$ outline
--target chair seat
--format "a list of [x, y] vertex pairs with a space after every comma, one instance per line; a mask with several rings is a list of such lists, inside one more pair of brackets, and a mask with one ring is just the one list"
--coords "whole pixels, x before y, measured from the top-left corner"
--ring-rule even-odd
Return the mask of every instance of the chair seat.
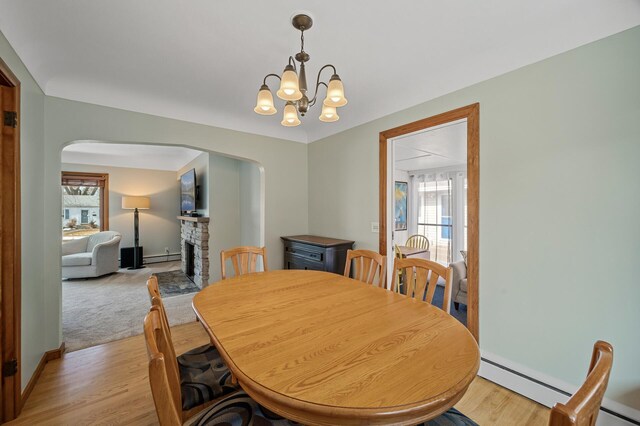
[[92, 262], [92, 252], [82, 252], [80, 253], [71, 254], [62, 256], [62, 266], [90, 266]]
[[223, 425], [246, 426], [251, 425], [270, 426], [283, 426], [298, 425], [298, 423], [288, 420], [268, 410], [257, 403], [248, 395], [243, 391], [237, 391], [237, 392], [215, 403], [196, 416], [185, 424], [189, 426], [206, 426]]
[[454, 408], [451, 408], [446, 412], [435, 418], [421, 424], [418, 426], [478, 426], [478, 424]]
[[[283, 426], [298, 425], [298, 423], [284, 418], [270, 411], [256, 402], [245, 392], [241, 390], [215, 403], [187, 422], [184, 426], [201, 426], [232, 425], [236, 426], [261, 425]], [[478, 424], [454, 408], [452, 408], [436, 418], [420, 424], [419, 426], [478, 426]]]
[[232, 382], [231, 374], [215, 347], [211, 345], [204, 345], [187, 352], [177, 357], [180, 376], [182, 403], [182, 409], [186, 411], [230, 393], [239, 390]]

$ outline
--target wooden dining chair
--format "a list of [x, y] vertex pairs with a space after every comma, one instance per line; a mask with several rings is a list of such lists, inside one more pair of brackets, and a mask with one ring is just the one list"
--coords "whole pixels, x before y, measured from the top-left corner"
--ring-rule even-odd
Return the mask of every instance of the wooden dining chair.
[[152, 275], [148, 278], [147, 283], [147, 288], [149, 295], [150, 299], [151, 298], [155, 296], [161, 297], [161, 294], [159, 288], [158, 280], [156, 275]]
[[169, 328], [161, 312], [163, 308], [161, 299], [154, 296], [150, 312], [156, 312], [158, 317], [157, 323], [153, 327], [161, 329], [155, 330], [156, 346], [163, 356], [170, 380], [176, 373], [178, 382], [182, 417], [186, 419], [221, 397], [234, 392], [238, 390], [228, 368], [224, 363], [218, 351], [202, 350], [202, 346], [177, 357], [172, 341]]
[[432, 304], [439, 276], [445, 280], [442, 310], [450, 314], [451, 297], [452, 291], [452, 268], [444, 266], [436, 262], [418, 258], [396, 258], [394, 261], [394, 279], [392, 283], [392, 291], [396, 291], [396, 281], [400, 273], [405, 275], [404, 281], [405, 287], [404, 294], [410, 297], [425, 301]]
[[362, 281], [368, 284], [372, 284], [383, 288], [386, 287], [386, 257], [376, 252], [368, 250], [348, 250], [345, 266], [344, 276], [351, 277], [351, 268], [353, 262], [353, 278], [357, 280]]
[[[398, 274], [394, 274], [394, 283], [392, 283], [392, 291], [399, 291], [401, 286], [402, 286], [403, 278], [402, 271], [399, 271]], [[402, 259], [403, 255], [400, 248], [397, 244], [394, 244], [394, 258], [397, 259]]]
[[267, 266], [266, 247], [261, 248], [252, 246], [242, 246], [227, 250], [221, 251], [221, 278], [226, 280], [226, 269], [225, 265], [227, 259], [231, 259], [234, 270], [236, 276], [254, 272], [256, 272], [256, 267], [258, 256], [262, 257], [264, 271], [267, 272]]
[[216, 347], [210, 343], [197, 347], [177, 356], [175, 352], [171, 338], [171, 331], [166, 310], [160, 293], [156, 276], [151, 276], [147, 281], [147, 287], [151, 302], [151, 309], [158, 311], [160, 318], [160, 324], [169, 342], [161, 348], [171, 348], [162, 351], [167, 359], [175, 359], [182, 389], [182, 409], [190, 412], [196, 407], [202, 406], [219, 397], [235, 390], [235, 381]]
[[551, 410], [549, 422], [549, 426], [594, 426], [596, 421], [607, 386], [613, 361], [613, 350], [612, 345], [604, 341], [597, 341], [594, 345], [590, 364], [587, 377], [584, 383], [572, 397], [565, 404], [559, 403], [555, 404]]
[[427, 237], [423, 235], [419, 234], [414, 234], [407, 239], [405, 246], [414, 248], [423, 249], [429, 250], [430, 243]]
[[157, 306], [161, 316], [165, 330], [168, 336], [171, 337], [171, 330], [170, 325], [165, 307], [162, 298], [159, 288], [158, 280], [156, 275], [152, 275], [147, 281], [147, 288], [151, 304], [151, 306]]
[[183, 425], [186, 420], [190, 425], [239, 424], [243, 425], [253, 424], [280, 426], [287, 426], [295, 424], [272, 413], [265, 413], [260, 406], [243, 391], [236, 389], [205, 405], [186, 411], [182, 409], [184, 395], [179, 377], [177, 373], [174, 358], [165, 354], [173, 349], [170, 338], [166, 333], [158, 307], [154, 306], [144, 319], [144, 333], [149, 361], [149, 380], [157, 415], [161, 426], [176, 426]]
[[[187, 367], [204, 363], [215, 363], [216, 365], [222, 363], [222, 359], [218, 351], [214, 345], [210, 344], [206, 344], [188, 351], [177, 357], [179, 365]], [[147, 281], [147, 287], [152, 306], [156, 306], [160, 313], [162, 321], [166, 328], [167, 335], [171, 337], [171, 330], [165, 306], [159, 290], [157, 276], [153, 275]], [[219, 365], [215, 368], [221, 368]]]

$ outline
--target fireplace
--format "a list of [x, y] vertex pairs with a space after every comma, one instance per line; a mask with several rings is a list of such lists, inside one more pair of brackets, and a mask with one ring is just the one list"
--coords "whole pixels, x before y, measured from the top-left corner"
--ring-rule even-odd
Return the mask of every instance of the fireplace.
[[181, 270], [200, 288], [206, 287], [209, 283], [209, 218], [203, 217], [197, 217], [177, 216], [181, 223]]
[[184, 246], [185, 262], [185, 268], [184, 273], [190, 280], [194, 280], [195, 253], [194, 249], [195, 245], [191, 243], [186, 241], [184, 242], [185, 248]]

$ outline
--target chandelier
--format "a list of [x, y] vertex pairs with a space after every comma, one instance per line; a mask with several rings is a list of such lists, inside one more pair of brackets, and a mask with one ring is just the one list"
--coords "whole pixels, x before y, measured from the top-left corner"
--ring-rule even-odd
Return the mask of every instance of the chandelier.
[[[308, 15], [298, 14], [293, 17], [291, 22], [294, 27], [301, 32], [301, 51], [295, 55], [295, 59], [290, 56], [288, 65], [285, 67], [281, 77], [275, 73], [266, 75], [258, 93], [256, 106], [253, 111], [261, 115], [272, 115], [277, 112], [271, 91], [266, 83], [268, 77], [277, 77], [280, 81], [280, 87], [276, 94], [280, 99], [285, 100], [284, 115], [281, 124], [288, 127], [298, 126], [301, 122], [297, 115], [305, 116], [309, 108], [315, 105], [318, 99], [318, 91], [321, 85], [326, 88], [326, 96], [319, 119], [324, 122], [333, 122], [338, 120], [337, 108], [347, 104], [347, 100], [344, 95], [344, 90], [342, 82], [333, 65], [329, 64], [323, 66], [318, 73], [315, 90], [312, 99], [308, 98], [305, 64], [310, 58], [309, 54], [304, 51], [304, 32], [312, 27], [313, 21]], [[331, 68], [333, 72], [328, 84], [320, 81], [321, 73], [325, 68]], [[296, 61], [300, 63], [296, 67]]]

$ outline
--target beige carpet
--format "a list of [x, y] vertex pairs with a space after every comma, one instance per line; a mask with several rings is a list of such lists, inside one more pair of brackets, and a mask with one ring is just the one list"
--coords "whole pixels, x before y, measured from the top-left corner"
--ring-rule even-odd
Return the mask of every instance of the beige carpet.
[[[152, 273], [171, 270], [180, 268], [180, 262], [167, 262], [148, 266], [144, 269], [133, 271], [122, 269], [117, 273], [102, 278], [62, 281], [63, 339], [67, 351], [73, 351], [143, 333], [142, 325], [144, 317], [149, 311], [150, 304], [145, 282]], [[195, 315], [191, 305], [192, 299], [195, 293], [163, 298], [171, 326], [195, 321]]]

